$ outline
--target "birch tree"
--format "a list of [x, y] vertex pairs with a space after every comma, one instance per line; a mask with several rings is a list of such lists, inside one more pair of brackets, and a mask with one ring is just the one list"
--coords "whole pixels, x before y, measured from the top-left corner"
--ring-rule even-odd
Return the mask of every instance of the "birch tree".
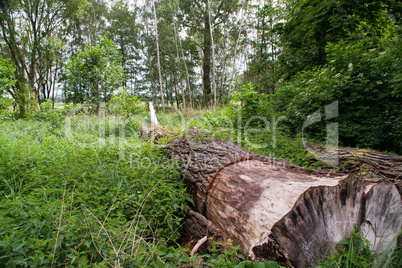
[[212, 88], [214, 96], [214, 100], [213, 105], [214, 103], [214, 108], [216, 108], [216, 85], [216, 76], [215, 57], [215, 47], [213, 33], [213, 28], [211, 20], [211, 13], [210, 0], [208, 0], [208, 9], [209, 27], [210, 27], [209, 29], [211, 37], [212, 51]]
[[152, 1], [154, 17], [154, 21], [155, 27], [154, 25], [155, 35], [155, 39], [157, 54], [157, 62], [159, 78], [159, 83], [160, 89], [161, 99], [163, 110], [165, 113], [165, 108], [164, 93], [162, 81], [161, 67], [160, 60], [159, 42], [158, 33], [158, 25], [157, 27], [158, 21], [156, 11], [155, 2], [154, 0]]

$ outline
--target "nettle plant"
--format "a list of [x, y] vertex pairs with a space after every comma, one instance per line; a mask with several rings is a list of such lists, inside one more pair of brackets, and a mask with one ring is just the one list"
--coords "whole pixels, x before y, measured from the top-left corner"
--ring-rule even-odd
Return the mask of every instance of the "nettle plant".
[[93, 124], [77, 125], [71, 124], [71, 128], [82, 131], [67, 135], [62, 129], [55, 131], [49, 121], [22, 120], [2, 122], [0, 133], [0, 216], [0, 266], [8, 267], [23, 266], [41, 267], [48, 266], [95, 266], [104, 267], [108, 266], [121, 267], [137, 263], [146, 267], [155, 257], [156, 248], [177, 240], [184, 213], [184, 207], [190, 199], [182, 182], [177, 179], [177, 172], [174, 166], [167, 162], [160, 150], [134, 136], [126, 138], [124, 143], [106, 142], [92, 126], [99, 123], [99, 118], [93, 117]]

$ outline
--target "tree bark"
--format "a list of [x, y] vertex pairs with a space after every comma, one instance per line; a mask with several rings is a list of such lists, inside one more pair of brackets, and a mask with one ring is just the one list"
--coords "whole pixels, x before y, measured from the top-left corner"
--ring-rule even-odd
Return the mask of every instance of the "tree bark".
[[[350, 236], [352, 231], [360, 231], [370, 240], [375, 251], [382, 252], [391, 244], [395, 244], [395, 237], [402, 227], [401, 172], [402, 157], [367, 151], [357, 157], [354, 149], [339, 149], [341, 172], [328, 169], [318, 170], [309, 170], [281, 160], [260, 156], [237, 145], [212, 138], [200, 131], [191, 128], [188, 133], [166, 147], [166, 153], [170, 158], [179, 160], [181, 174], [188, 184], [188, 188], [194, 200], [194, 207], [188, 208], [184, 228], [187, 233], [198, 239], [208, 236], [219, 237], [224, 240], [230, 238], [241, 247], [242, 253], [255, 261], [272, 260], [289, 267], [313, 266], [334, 248], [339, 241]], [[372, 177], [371, 173], [356, 172], [369, 162], [376, 168], [375, 173], [382, 178]]]
[[244, 10], [242, 6], [241, 15], [241, 21], [239, 31], [237, 38], [235, 42], [234, 54], [233, 59], [232, 76], [229, 87], [228, 94], [229, 98], [235, 84], [235, 74], [237, 73], [236, 70], [236, 63], [237, 55], [238, 45], [241, 35], [241, 33], [243, 29], [243, 24], [244, 20], [243, 15], [245, 11]]
[[160, 90], [162, 105], [164, 113], [165, 111], [165, 107], [164, 94], [162, 82], [161, 70], [160, 57], [159, 44], [158, 31], [157, 24], [158, 22], [156, 12], [155, 1], [153, 1], [154, 20], [155, 26], [155, 33], [157, 53], [157, 60], [159, 79]]
[[209, 13], [210, 12], [206, 11], [204, 17], [204, 40], [203, 55], [204, 53], [203, 62], [203, 106], [207, 107], [210, 103], [211, 93], [210, 69], [211, 53], [211, 45], [212, 47], [211, 41], [210, 28], [209, 17]]
[[215, 57], [215, 47], [213, 35], [213, 29], [211, 21], [211, 14], [210, 5], [210, 1], [208, 0], [208, 12], [209, 28], [211, 40], [212, 54], [212, 87], [214, 96], [214, 100], [213, 103], [215, 109], [217, 104], [216, 101], [217, 94], [216, 89], [216, 76]]
[[[180, 56], [177, 42], [177, 38], [181, 39], [180, 38], [177, 34], [176, 32], [176, 28], [175, 19], [172, 11], [172, 15], [174, 34], [174, 39], [177, 56], [179, 63], [181, 62], [181, 60]], [[185, 95], [184, 88], [181, 81], [181, 72], [179, 68], [179, 78], [178, 76], [179, 82], [179, 87], [182, 94], [183, 110], [186, 110], [186, 100]], [[179, 109], [179, 105], [177, 105], [178, 107]], [[180, 64], [178, 65], [180, 66]]]

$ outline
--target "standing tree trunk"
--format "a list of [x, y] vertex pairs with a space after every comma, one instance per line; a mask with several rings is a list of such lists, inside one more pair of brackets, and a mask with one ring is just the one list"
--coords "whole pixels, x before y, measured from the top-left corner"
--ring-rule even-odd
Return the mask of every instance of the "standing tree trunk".
[[234, 85], [235, 76], [236, 72], [236, 61], [237, 55], [238, 45], [241, 35], [242, 29], [243, 31], [244, 14], [244, 10], [242, 7], [241, 14], [241, 22], [238, 35], [235, 44], [233, 60], [233, 64], [232, 77], [230, 83], [228, 93], [229, 98]]
[[203, 106], [206, 107], [209, 105], [211, 96], [211, 89], [210, 72], [211, 50], [211, 45], [212, 47], [211, 40], [210, 26], [209, 17], [209, 11], [206, 11], [204, 15], [204, 39], [203, 56], [204, 54], [203, 61], [203, 95]]
[[[177, 35], [176, 28], [175, 19], [172, 11], [172, 15], [174, 30], [174, 40], [177, 54], [177, 58], [179, 61], [179, 63], [181, 63], [181, 59], [180, 56], [177, 42], [177, 38], [181, 38]], [[179, 87], [180, 89], [182, 94], [183, 110], [186, 110], [186, 103], [185, 94], [183, 86], [181, 82], [181, 72], [179, 72], [179, 83], [180, 83]], [[180, 64], [179, 65], [180, 67]]]
[[181, 44], [181, 40], [179, 38], [181, 49], [182, 57], [184, 62], [186, 74], [186, 84], [188, 89], [189, 95], [189, 106], [191, 110], [193, 107], [192, 96], [192, 92], [191, 87], [190, 78], [188, 70], [187, 63], [184, 56], [184, 51]]
[[[152, 63], [151, 54], [148, 47], [146, 52], [148, 60], [149, 69], [149, 73], [151, 77], [151, 86], [152, 98], [154, 105], [155, 103], [156, 108], [158, 111], [159, 113], [159, 105], [156, 100], [157, 98], [157, 91], [154, 85], [154, 78], [152, 70]], [[149, 37], [149, 28], [148, 19], [146, 19], [145, 22], [146, 28], [146, 32]]]
[[157, 61], [159, 77], [159, 81], [161, 98], [163, 110], [165, 113], [165, 109], [164, 92], [162, 82], [161, 68], [160, 59], [159, 43], [158, 34], [158, 30], [157, 26], [158, 22], [156, 12], [155, 1], [153, 1], [154, 20], [155, 26], [155, 33], [157, 53]]
[[[224, 46], [222, 54], [223, 54], [223, 59], [221, 75], [221, 83], [220, 87], [222, 91], [223, 93], [224, 91], [225, 76], [226, 72], [226, 62], [227, 58], [226, 51], [227, 47], [225, 46]], [[225, 36], [226, 42], [228, 42], [228, 31], [226, 31]]]
[[214, 100], [213, 104], [215, 109], [216, 107], [216, 99], [217, 95], [216, 88], [216, 76], [215, 57], [215, 47], [213, 35], [213, 29], [211, 21], [210, 2], [210, 0], [208, 0], [208, 12], [209, 28], [211, 40], [212, 48], [212, 87], [214, 96]]

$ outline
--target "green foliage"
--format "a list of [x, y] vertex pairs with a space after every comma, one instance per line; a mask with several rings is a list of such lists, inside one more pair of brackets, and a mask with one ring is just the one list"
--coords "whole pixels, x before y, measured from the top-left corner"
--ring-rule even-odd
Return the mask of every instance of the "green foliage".
[[226, 243], [214, 241], [212, 242], [212, 246], [213, 247], [209, 248], [210, 254], [204, 255], [202, 257], [206, 258], [206, 263], [205, 261], [204, 266], [209, 267], [232, 267], [239, 263], [239, 261], [243, 260], [246, 258], [238, 252], [240, 246], [232, 246], [233, 241], [229, 239]]
[[125, 93], [120, 93], [122, 94], [115, 95], [111, 97], [111, 100], [109, 104], [110, 110], [114, 113], [118, 114], [125, 117], [129, 117], [136, 114], [143, 112], [144, 112], [144, 108], [145, 107], [141, 106], [141, 102], [136, 96]]
[[[214, 241], [213, 242], [211, 237], [212, 246], [207, 250], [211, 253], [201, 255], [197, 253], [192, 257], [188, 256], [187, 252], [180, 248], [171, 248], [162, 247], [158, 252], [160, 258], [160, 262], [155, 264], [160, 267], [162, 263], [164, 267], [178, 267], [182, 265], [186, 265], [190, 264], [193, 267], [201, 268], [202, 267], [237, 267], [236, 265], [240, 262], [246, 258], [237, 251], [241, 248], [238, 246], [233, 246], [230, 238], [226, 243]], [[202, 263], [202, 266], [199, 265]]]
[[[135, 50], [140, 47], [139, 42], [139, 32], [142, 26], [138, 21], [138, 10], [136, 9], [132, 10], [127, 1], [120, 0], [118, 1], [114, 1], [106, 16], [110, 23], [107, 27], [107, 35], [118, 47], [125, 73], [125, 78], [128, 79], [135, 80], [139, 67], [137, 61], [139, 57]], [[124, 83], [126, 86], [126, 81]]]
[[99, 118], [76, 116], [68, 120], [63, 128], [55, 128], [50, 121], [34, 121], [24, 120], [0, 122], [0, 197], [0, 266], [10, 267], [21, 266], [104, 266], [108, 263], [125, 266], [139, 264], [145, 266], [154, 259], [156, 248], [178, 238], [184, 207], [189, 199], [182, 183], [178, 181], [175, 166], [167, 162], [160, 151], [149, 144], [143, 144], [138, 136], [105, 135], [119, 128], [117, 120], [103, 121]]
[[325, 257], [325, 259], [319, 263], [321, 264], [316, 268], [333, 267], [352, 267], [350, 268], [359, 267], [371, 267], [374, 265], [375, 257], [370, 249], [370, 245], [369, 241], [364, 239], [361, 234], [353, 231], [350, 237], [346, 239], [341, 240], [336, 246], [336, 251], [332, 250], [330, 256]]
[[13, 118], [12, 117], [12, 113], [13, 112], [9, 111], [9, 107], [11, 106], [13, 101], [7, 97], [4, 97], [9, 91], [13, 85], [15, 85], [16, 82], [15, 77], [14, 71], [15, 73], [15, 68], [13, 64], [9, 61], [1, 57], [0, 58], [0, 120], [9, 119]]
[[292, 137], [293, 134], [286, 127], [282, 126], [284, 118], [274, 114], [271, 109], [271, 103], [268, 96], [262, 96], [254, 92], [252, 85], [246, 85], [244, 92], [235, 92], [235, 98], [231, 105], [213, 112], [211, 111], [205, 112], [203, 116], [199, 119], [193, 119], [189, 125], [198, 127], [207, 133], [214, 137], [236, 143], [259, 154], [285, 160], [299, 165], [304, 167], [319, 168], [320, 164], [308, 151], [304, 145], [301, 136]]
[[256, 262], [251, 261], [247, 260], [242, 262], [236, 266], [234, 267], [237, 268], [282, 268], [286, 266], [281, 266], [276, 262], [272, 261]]
[[190, 267], [195, 267], [199, 268], [204, 267], [216, 267], [255, 268], [283, 268], [277, 263], [272, 261], [256, 262], [245, 260], [244, 256], [238, 252], [241, 247], [232, 245], [233, 241], [230, 239], [224, 243], [222, 242], [212, 241], [212, 245], [208, 249], [209, 253], [205, 254], [196, 254], [192, 257], [188, 256], [188, 254], [183, 248], [166, 247], [162, 247], [158, 249], [157, 253], [159, 257], [155, 263], [156, 266], [171, 267], [179, 267], [189, 265], [193, 265]]
[[46, 100], [40, 104], [40, 109], [32, 114], [31, 118], [38, 120], [45, 121], [52, 121], [52, 127], [58, 127], [62, 125], [65, 119], [65, 117], [68, 111], [68, 107], [66, 108], [57, 109], [53, 109], [53, 103], [54, 102], [49, 99]]
[[12, 86], [16, 83], [14, 72], [15, 72], [15, 68], [13, 64], [9, 61], [8, 60], [1, 57], [0, 58], [0, 97], [4, 97], [3, 96], [11, 86]]
[[0, 120], [4, 120], [11, 119], [13, 116], [13, 112], [9, 110], [10, 106], [12, 105], [13, 101], [12, 99], [0, 97]]
[[[336, 44], [329, 44], [326, 49], [329, 61], [328, 65], [324, 68], [318, 68], [311, 71], [298, 74], [293, 81], [281, 88], [273, 98], [272, 106], [281, 115], [286, 117], [286, 124], [292, 133], [300, 133], [304, 121], [311, 115], [334, 101], [339, 101], [339, 116], [334, 119], [339, 124], [340, 141], [345, 145], [357, 147], [365, 147], [398, 153], [402, 153], [402, 145], [401, 88], [400, 84], [401, 78], [401, 55], [402, 43], [398, 40], [385, 40], [378, 44], [370, 39], [359, 41], [343, 41]], [[308, 128], [310, 138], [325, 140], [325, 125], [328, 121], [324, 120]]]
[[394, 32], [394, 25], [399, 23], [397, 16], [400, 16], [401, 4], [394, 1], [378, 1], [336, 0], [324, 1], [316, 0], [308, 1], [298, 0], [290, 4], [288, 10], [288, 18], [286, 24], [280, 28], [280, 35], [283, 46], [283, 52], [280, 57], [282, 72], [286, 80], [291, 80], [295, 74], [299, 72], [312, 70], [314, 67], [323, 66], [332, 60], [327, 58], [328, 55], [325, 48], [329, 42], [336, 43], [342, 40], [347, 39], [357, 34], [362, 38], [369, 37], [380, 38]]
[[111, 94], [121, 86], [122, 86], [124, 78], [124, 70], [121, 66], [118, 51], [111, 41], [106, 38], [102, 38], [99, 45], [95, 46], [88, 45], [85, 49], [68, 62], [66, 68], [67, 70], [65, 79], [64, 90], [67, 102], [80, 103], [88, 102], [91, 103], [98, 103], [102, 101], [106, 102], [110, 100]]
[[400, 262], [402, 255], [400, 246], [394, 244], [398, 238], [402, 234], [402, 230], [398, 233], [385, 251], [381, 253], [376, 253], [372, 251], [370, 242], [362, 236], [362, 234], [352, 230], [350, 237], [340, 241], [323, 260], [319, 262], [317, 268], [332, 267], [368, 267], [391, 267], [389, 268], [400, 267]]
[[281, 53], [281, 47], [278, 29], [282, 27], [283, 22], [285, 15], [285, 9], [284, 5], [279, 5], [275, 2], [269, 1], [271, 2], [265, 2], [263, 7], [259, 8], [255, 18], [259, 21], [254, 25], [255, 29], [259, 35], [256, 40], [250, 40], [253, 47], [254, 52], [251, 56], [251, 60], [248, 64], [248, 69], [245, 73], [245, 79], [254, 83], [256, 89], [259, 93], [272, 94], [276, 91], [280, 77], [280, 62], [278, 61], [278, 57]]
[[4, 98], [0, 97], [0, 112], [3, 112], [9, 109], [9, 108], [12, 104], [12, 99], [6, 98]]
[[234, 96], [232, 101], [236, 103], [236, 102], [240, 102], [241, 108], [240, 113], [242, 121], [238, 123], [240, 123], [244, 128], [244, 124], [254, 116], [260, 115], [259, 114], [261, 97], [260, 96], [254, 89], [254, 87], [252, 83], [247, 83], [249, 84], [244, 85], [240, 91], [239, 91], [232, 92]]

